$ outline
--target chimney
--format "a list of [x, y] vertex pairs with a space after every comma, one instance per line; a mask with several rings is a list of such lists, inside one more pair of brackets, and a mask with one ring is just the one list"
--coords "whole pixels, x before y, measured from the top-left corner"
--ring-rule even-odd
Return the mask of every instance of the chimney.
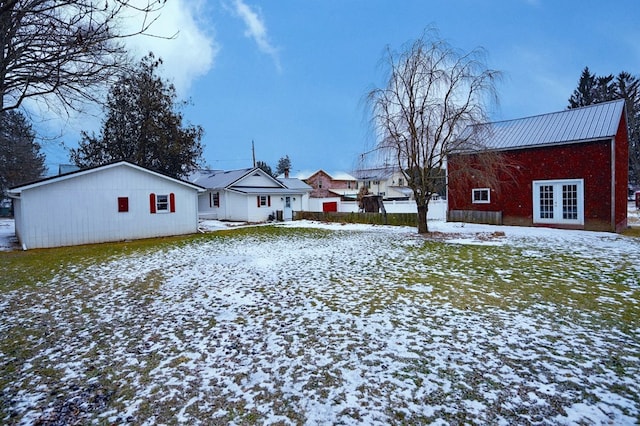
[[285, 168], [284, 171], [284, 175], [285, 179], [288, 179], [289, 177], [289, 168]]

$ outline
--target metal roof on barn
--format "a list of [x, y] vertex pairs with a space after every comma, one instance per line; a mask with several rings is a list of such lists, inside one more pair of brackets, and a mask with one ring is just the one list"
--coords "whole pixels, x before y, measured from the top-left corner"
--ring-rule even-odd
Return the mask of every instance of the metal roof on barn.
[[488, 123], [481, 136], [482, 143], [489, 149], [505, 150], [549, 145], [584, 142], [608, 139], [615, 136], [624, 110], [625, 101], [621, 99], [579, 108], [518, 119]]

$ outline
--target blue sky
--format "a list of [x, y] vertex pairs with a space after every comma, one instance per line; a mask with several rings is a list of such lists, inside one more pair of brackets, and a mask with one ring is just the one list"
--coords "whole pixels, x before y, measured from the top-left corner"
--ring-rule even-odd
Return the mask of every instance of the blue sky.
[[[251, 143], [255, 143], [256, 158], [275, 167], [279, 158], [287, 154], [292, 162], [294, 173], [306, 173], [321, 169], [331, 172], [351, 170], [357, 166], [358, 156], [372, 143], [364, 99], [370, 89], [385, 85], [380, 61], [386, 46], [396, 49], [420, 36], [426, 27], [433, 25], [452, 46], [468, 51], [480, 46], [486, 50], [488, 66], [505, 74], [498, 86], [500, 106], [491, 112], [494, 120], [511, 119], [565, 109], [583, 68], [587, 66], [597, 75], [616, 74], [623, 70], [640, 76], [640, 1], [620, 0], [614, 4], [593, 0], [394, 0], [269, 0], [168, 0], [168, 5], [153, 31], [166, 34], [181, 31], [174, 41], [149, 38], [131, 41], [130, 48], [140, 56], [150, 49], [165, 60], [163, 75], [175, 83], [181, 97], [193, 103], [183, 111], [187, 120], [204, 128], [204, 162], [213, 169], [233, 169], [252, 166]], [[97, 115], [76, 117], [61, 127], [63, 146], [76, 147], [79, 130], [98, 130], [101, 116]], [[68, 162], [68, 153], [56, 142], [47, 142], [44, 148], [49, 166]], [[58, 120], [48, 121], [49, 132], [55, 133]]]

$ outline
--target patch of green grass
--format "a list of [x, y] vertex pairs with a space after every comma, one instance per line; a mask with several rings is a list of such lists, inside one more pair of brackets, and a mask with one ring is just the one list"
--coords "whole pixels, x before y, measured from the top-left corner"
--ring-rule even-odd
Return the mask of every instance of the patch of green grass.
[[[162, 270], [154, 270], [133, 281], [113, 284], [120, 293], [125, 292], [127, 308], [144, 313], [136, 319], [121, 317], [101, 323], [95, 297], [100, 295], [100, 283], [74, 282], [82, 268], [123, 257], [195, 245], [237, 240], [247, 244], [257, 244], [275, 239], [308, 239], [311, 247], [352, 235], [348, 232], [262, 226], [227, 230], [209, 234], [22, 252], [0, 253], [0, 295], [22, 289], [34, 298], [15, 298], [7, 312], [26, 302], [42, 308], [42, 312], [29, 318], [30, 323], [9, 324], [1, 328], [0, 350], [5, 362], [0, 367], [0, 390], [13, 381], [27, 389], [30, 384], [19, 370], [29, 361], [39, 370], [33, 374], [43, 377], [57, 389], [63, 373], [47, 366], [45, 358], [32, 359], [44, 349], [66, 338], [62, 329], [56, 335], [48, 334], [46, 325], [55, 321], [56, 293], [73, 296], [61, 298], [78, 304], [61, 311], [73, 332], [87, 331], [86, 341], [95, 344], [82, 353], [83, 358], [96, 359], [96, 369], [80, 372], [86, 378], [99, 383], [101, 392], [110, 394], [109, 407], [122, 413], [130, 403], [141, 402], [132, 423], [153, 419], [170, 423], [173, 415], [190, 400], [190, 394], [166, 396], [173, 390], [168, 385], [154, 386], [154, 370], [171, 357], [167, 367], [179, 374], [192, 359], [180, 353], [181, 347], [168, 344], [169, 337], [154, 327], [154, 303], [160, 299], [159, 291], [167, 278]], [[632, 254], [612, 266], [595, 256], [589, 259], [572, 252], [555, 252], [535, 247], [457, 245], [428, 240], [423, 243], [395, 246], [389, 257], [370, 255], [365, 266], [359, 260], [328, 256], [327, 274], [315, 274], [316, 280], [301, 298], [314, 307], [321, 305], [335, 311], [363, 317], [394, 310], [396, 305], [410, 305], [427, 321], [439, 321], [430, 310], [444, 304], [460, 310], [481, 313], [500, 311], [538, 311], [550, 307], [561, 321], [584, 321], [596, 326], [602, 321], [625, 333], [637, 329], [640, 317], [639, 292], [631, 266]], [[223, 393], [212, 383], [203, 399], [207, 404], [190, 406], [186, 412], [202, 419], [216, 413], [216, 421], [258, 425], [264, 419], [259, 411], [241, 401], [227, 401]], [[312, 322], [305, 322], [282, 337], [289, 344], [304, 341], [290, 357], [304, 357], [307, 346], [316, 347], [336, 337], [320, 334]], [[272, 405], [274, 410], [294, 422], [304, 423], [304, 413], [296, 411], [299, 407], [278, 392], [261, 394], [260, 387], [253, 387], [257, 400]], [[321, 368], [302, 387], [322, 399], [329, 398], [332, 389], [340, 386], [341, 380], [327, 367]], [[109, 364], [110, 335], [116, 328], [128, 338], [126, 350], [138, 359], [138, 364]], [[171, 333], [181, 341], [189, 341], [188, 331], [215, 330], [219, 325], [215, 317], [185, 319], [179, 314], [181, 328]], [[428, 374], [449, 374], [452, 382], [459, 380], [459, 370], [431, 371], [432, 365], [426, 361], [398, 376], [420, 387]], [[276, 312], [264, 313], [265, 307], [249, 308], [232, 323], [240, 328], [252, 325], [253, 315], [261, 315], [266, 324], [287, 319]], [[611, 358], [606, 367], [620, 377], [633, 370], [632, 359], [620, 356]], [[408, 416], [402, 401], [388, 413], [397, 424], [421, 422], [419, 418]], [[469, 374], [464, 378], [476, 387], [500, 388], [500, 383], [488, 383], [485, 378]], [[390, 320], [392, 327], [415, 333], [420, 329], [395, 316]], [[457, 422], [469, 421], [463, 409], [456, 413], [439, 412], [432, 420], [442, 416]], [[436, 394], [412, 403], [442, 405], [449, 394]], [[539, 350], [570, 358], [574, 366], [580, 362], [580, 354], [555, 353], [554, 345]], [[37, 283], [46, 283], [59, 274], [66, 277], [59, 287], [40, 288]], [[455, 392], [472, 400], [482, 393], [459, 387]], [[295, 278], [286, 277], [277, 285], [281, 289], [296, 288]], [[262, 283], [254, 289], [267, 297], [274, 286]], [[313, 269], [315, 259], [296, 264], [299, 270]], [[45, 306], [35, 302], [41, 291], [50, 293]], [[360, 346], [355, 342], [344, 347], [346, 353], [357, 354]], [[343, 416], [359, 420], [361, 412], [344, 410]], [[237, 385], [247, 382], [246, 372], [236, 375]], [[374, 394], [380, 390], [363, 386], [360, 392]], [[142, 403], [136, 386], [147, 389]], [[463, 333], [449, 336], [462, 342], [466, 339]], [[625, 395], [634, 389], [621, 387], [618, 392]], [[420, 353], [420, 360], [429, 360], [429, 353]], [[148, 349], [160, 341], [162, 350]], [[0, 406], [0, 419], [9, 415]], [[216, 304], [215, 294], [211, 292], [210, 303]], [[130, 382], [128, 374], [136, 378], [136, 383]], [[548, 336], [548, 342], [554, 343], [555, 336]], [[512, 361], [515, 369], [521, 361]]]

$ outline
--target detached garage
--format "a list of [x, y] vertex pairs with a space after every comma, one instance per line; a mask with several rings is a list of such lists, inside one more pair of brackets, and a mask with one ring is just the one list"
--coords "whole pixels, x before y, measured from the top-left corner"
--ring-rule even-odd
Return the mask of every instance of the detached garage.
[[500, 185], [493, 187], [485, 182], [472, 179], [456, 179], [456, 172], [469, 163], [471, 154], [462, 153], [448, 157], [448, 188], [449, 220], [480, 221], [488, 216], [506, 225], [543, 226], [618, 232], [627, 227], [628, 133], [624, 99], [584, 107], [514, 120], [486, 124], [482, 141], [488, 149], [499, 152], [506, 163], [513, 167], [513, 176], [502, 176]]
[[8, 195], [13, 199], [16, 235], [23, 249], [43, 248], [186, 234], [197, 232], [198, 226], [197, 206], [199, 193], [205, 190], [200, 186], [161, 174], [125, 161], [114, 163], [49, 178], [11, 189]]

